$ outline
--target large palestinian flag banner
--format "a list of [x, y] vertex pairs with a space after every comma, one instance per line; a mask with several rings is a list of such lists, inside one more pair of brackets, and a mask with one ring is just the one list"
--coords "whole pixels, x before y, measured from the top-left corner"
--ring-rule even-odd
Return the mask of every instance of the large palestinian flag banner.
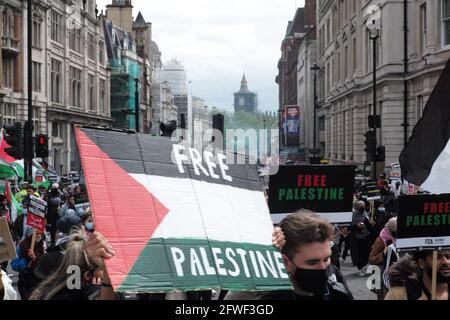
[[115, 290], [126, 292], [166, 292], [180, 290], [220, 289], [241, 291], [278, 290], [291, 288], [281, 255], [272, 245], [272, 223], [257, 171], [256, 166], [227, 164], [223, 154], [203, 153], [181, 145], [167, 138], [113, 131], [77, 128], [76, 136], [91, 205], [97, 230], [106, 236], [117, 255], [106, 263]]
[[402, 153], [400, 157], [401, 172], [404, 178], [409, 182], [420, 187], [426, 191], [437, 194], [444, 193], [450, 193], [450, 151], [450, 93], [449, 89], [450, 79], [450, 60], [449, 60], [425, 107], [423, 116], [414, 129], [411, 139]]

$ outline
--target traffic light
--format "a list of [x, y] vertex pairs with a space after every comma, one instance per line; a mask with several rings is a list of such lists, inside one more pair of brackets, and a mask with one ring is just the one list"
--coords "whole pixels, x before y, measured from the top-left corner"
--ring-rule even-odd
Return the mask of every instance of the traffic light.
[[377, 162], [385, 162], [386, 160], [386, 150], [385, 146], [378, 146], [376, 154]]
[[12, 157], [16, 159], [23, 159], [23, 134], [22, 123], [18, 122], [13, 124], [4, 125], [5, 132], [4, 133], [4, 138], [6, 142], [11, 147], [5, 148], [5, 152]]
[[365, 135], [364, 133], [365, 139], [364, 143], [367, 147], [363, 150], [366, 152], [367, 157], [367, 161], [376, 161], [377, 150], [376, 141], [376, 135], [374, 131], [368, 131]]
[[48, 141], [48, 135], [42, 134], [40, 134], [35, 137], [35, 147], [36, 157], [39, 158], [48, 158], [49, 154]]

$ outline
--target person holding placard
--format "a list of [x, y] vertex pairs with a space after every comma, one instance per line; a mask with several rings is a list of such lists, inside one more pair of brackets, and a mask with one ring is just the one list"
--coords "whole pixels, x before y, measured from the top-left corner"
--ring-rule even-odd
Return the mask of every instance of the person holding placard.
[[[65, 253], [60, 266], [52, 275], [38, 286], [31, 296], [29, 300], [116, 300], [116, 295], [114, 291], [103, 260], [113, 258], [114, 253], [107, 241], [100, 233], [92, 233], [86, 234], [84, 230], [80, 229], [71, 234], [70, 239], [65, 250]], [[92, 284], [93, 280], [100, 274], [101, 276], [101, 286]], [[67, 271], [71, 269], [73, 273]]]
[[331, 262], [332, 253], [331, 249], [333, 237], [333, 227], [330, 223], [311, 212], [303, 209], [301, 212], [290, 215], [283, 219], [279, 225], [279, 229], [275, 230], [273, 243], [280, 249], [283, 256], [283, 260], [294, 290], [288, 291], [259, 292], [256, 296], [256, 300], [353, 300], [353, 296], [348, 287], [343, 276], [340, 272]]
[[[385, 300], [432, 300], [433, 253], [433, 251], [420, 251], [404, 257], [391, 267], [389, 274], [391, 288], [387, 294]], [[450, 294], [450, 250], [437, 251], [436, 300], [449, 300]]]
[[11, 266], [13, 270], [19, 273], [18, 289], [22, 300], [27, 300], [33, 289], [39, 284], [39, 280], [34, 273], [34, 269], [37, 265], [44, 254], [46, 250], [45, 245], [44, 236], [42, 232], [37, 230], [35, 239], [34, 250], [32, 249], [33, 233], [33, 228], [27, 228], [25, 232], [25, 239], [20, 242], [17, 248], [17, 258], [11, 261]]

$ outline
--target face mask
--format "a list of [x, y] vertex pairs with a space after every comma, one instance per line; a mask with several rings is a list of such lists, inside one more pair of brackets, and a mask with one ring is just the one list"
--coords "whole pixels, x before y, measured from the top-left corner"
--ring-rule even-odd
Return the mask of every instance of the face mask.
[[36, 243], [40, 243], [42, 240], [42, 236], [37, 236], [36, 239]]
[[322, 296], [327, 291], [326, 289], [328, 278], [328, 269], [322, 270], [315, 270], [303, 269], [296, 267], [296, 271], [294, 276], [294, 280], [296, 281], [300, 288], [305, 290], [318, 296]]
[[381, 212], [385, 212], [387, 210], [383, 207], [381, 207], [377, 209]]
[[94, 224], [91, 222], [89, 222], [85, 224], [85, 226], [86, 230], [92, 232], [94, 229]]
[[365, 212], [365, 208], [360, 208], [359, 211], [360, 213], [364, 213]]

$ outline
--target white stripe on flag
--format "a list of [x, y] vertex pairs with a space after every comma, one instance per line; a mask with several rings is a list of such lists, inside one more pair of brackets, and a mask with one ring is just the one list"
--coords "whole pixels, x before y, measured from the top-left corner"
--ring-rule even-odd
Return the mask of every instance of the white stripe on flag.
[[248, 243], [264, 245], [271, 245], [273, 228], [271, 223], [269, 210], [266, 203], [263, 192], [254, 191], [196, 180], [175, 178], [160, 176], [148, 176], [144, 174], [130, 174], [135, 180], [141, 184], [169, 209], [169, 213], [165, 216], [164, 220], [157, 228], [152, 238], [195, 239], [206, 239], [239, 243]]
[[450, 179], [442, 177], [450, 177], [450, 139], [446, 146], [434, 163], [430, 174], [423, 184], [422, 184], [421, 188], [433, 194], [450, 193]]

